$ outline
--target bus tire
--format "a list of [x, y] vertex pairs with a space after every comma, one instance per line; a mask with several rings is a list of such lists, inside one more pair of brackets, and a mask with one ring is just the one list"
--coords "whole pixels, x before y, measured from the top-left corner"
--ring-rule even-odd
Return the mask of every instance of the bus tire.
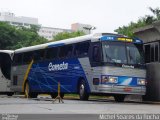
[[15, 93], [12, 92], [10, 92], [6, 94], [8, 95], [6, 96], [11, 96]]
[[84, 79], [82, 79], [79, 84], [79, 94], [80, 100], [88, 100], [89, 96], [89, 93], [87, 91], [87, 87], [85, 82]]
[[116, 102], [124, 102], [125, 96], [127, 95], [114, 95], [114, 98]]
[[[58, 93], [52, 93], [50, 94], [53, 99], [55, 99], [58, 95]], [[60, 96], [63, 100], [64, 96], [64, 93], [60, 93]]]

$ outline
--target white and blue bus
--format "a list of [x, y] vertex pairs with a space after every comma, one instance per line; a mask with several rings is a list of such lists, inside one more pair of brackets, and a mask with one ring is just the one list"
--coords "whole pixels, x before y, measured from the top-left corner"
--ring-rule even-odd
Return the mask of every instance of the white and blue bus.
[[100, 94], [113, 95], [116, 101], [124, 101], [125, 96], [130, 94], [145, 95], [146, 89], [146, 73], [144, 61], [143, 46], [142, 41], [138, 39], [132, 39], [122, 35], [107, 33], [97, 33], [99, 34], [88, 35], [69, 39], [48, 43], [40, 45], [23, 48], [15, 50], [14, 55], [11, 73], [12, 85], [12, 90], [16, 92], [24, 92], [26, 96], [34, 98], [39, 94], [44, 93], [50, 94], [53, 98], [57, 96], [57, 91], [58, 81], [61, 85], [61, 94], [62, 98], [65, 93], [78, 93], [81, 100], [87, 100], [90, 94]]

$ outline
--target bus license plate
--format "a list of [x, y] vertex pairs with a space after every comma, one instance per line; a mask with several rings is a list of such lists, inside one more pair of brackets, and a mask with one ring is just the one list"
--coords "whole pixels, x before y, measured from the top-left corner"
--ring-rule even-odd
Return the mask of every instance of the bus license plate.
[[125, 87], [124, 90], [125, 92], [129, 92], [132, 91], [132, 88], [128, 87]]

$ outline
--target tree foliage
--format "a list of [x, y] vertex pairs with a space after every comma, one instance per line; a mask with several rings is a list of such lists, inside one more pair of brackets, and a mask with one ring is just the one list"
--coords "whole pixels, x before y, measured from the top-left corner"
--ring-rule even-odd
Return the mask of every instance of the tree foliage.
[[15, 32], [15, 28], [12, 26], [11, 26], [4, 22], [0, 22], [0, 49], [4, 49], [8, 46], [10, 46], [14, 45], [14, 41], [17, 41], [16, 36], [17, 38], [17, 33]]
[[118, 33], [118, 34], [122, 34], [130, 37], [134, 37], [133, 30], [137, 28], [152, 24], [154, 22], [160, 20], [160, 9], [158, 8], [152, 9], [154, 8], [149, 7], [149, 9], [152, 13], [154, 15], [146, 15], [143, 17], [139, 18], [137, 22], [131, 22], [126, 26], [119, 27], [119, 28], [114, 31]]
[[6, 22], [0, 22], [0, 47], [1, 51], [3, 49], [18, 49], [18, 48], [30, 46], [40, 44], [45, 43], [48, 41], [44, 38], [39, 36], [37, 32], [39, 28], [38, 26], [31, 26], [31, 28], [19, 27], [12, 26], [10, 25]]
[[66, 32], [58, 33], [55, 37], [54, 35], [53, 41], [57, 41], [65, 39], [77, 37], [78, 36], [82, 36], [86, 34], [82, 31], [77, 31], [75, 32]]

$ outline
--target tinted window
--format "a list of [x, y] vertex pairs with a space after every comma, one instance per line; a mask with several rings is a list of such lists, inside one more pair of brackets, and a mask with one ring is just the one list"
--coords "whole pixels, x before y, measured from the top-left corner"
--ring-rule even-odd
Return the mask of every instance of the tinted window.
[[74, 55], [77, 56], [84, 56], [88, 55], [89, 46], [89, 42], [85, 42], [83, 43], [79, 43], [75, 45]]
[[24, 63], [28, 63], [31, 62], [32, 58], [33, 60], [33, 52], [26, 52], [25, 54], [24, 52], [23, 61]]
[[127, 63], [127, 59], [126, 52], [125, 43], [121, 42], [103, 42], [102, 46], [103, 50], [103, 56], [104, 62], [115, 63], [125, 63], [125, 64]]
[[100, 60], [100, 55], [99, 46], [94, 46], [93, 49], [93, 53], [92, 58], [94, 62], [99, 62]]
[[44, 50], [37, 50], [39, 51], [35, 51], [34, 54], [34, 60], [37, 61], [43, 60], [44, 56]]
[[127, 44], [126, 48], [127, 46], [127, 51], [128, 63], [131, 64], [144, 64], [144, 57], [143, 46], [141, 44], [137, 44], [127, 43], [126, 46]]
[[59, 48], [48, 48], [46, 54], [46, 58], [49, 59], [53, 59], [57, 57], [58, 49]]
[[71, 57], [72, 55], [72, 49], [73, 49], [72, 45], [68, 45], [60, 47], [60, 51], [59, 56], [61, 58], [67, 57]]
[[22, 62], [22, 55], [24, 54], [15, 54], [14, 57], [14, 63], [17, 64], [21, 64]]

